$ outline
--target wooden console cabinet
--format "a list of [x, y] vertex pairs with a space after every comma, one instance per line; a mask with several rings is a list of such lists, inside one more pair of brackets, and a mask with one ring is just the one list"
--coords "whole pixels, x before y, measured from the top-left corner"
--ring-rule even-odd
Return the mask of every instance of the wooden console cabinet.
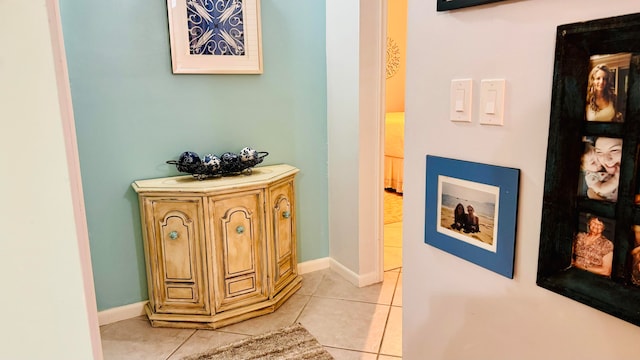
[[297, 270], [294, 192], [294, 176], [300, 170], [288, 165], [274, 165], [254, 168], [252, 174], [209, 179], [199, 181], [188, 175], [156, 179], [135, 181], [132, 185], [139, 197], [148, 284], [149, 300], [145, 310], [153, 326], [188, 328], [217, 328], [274, 311], [302, 285]]

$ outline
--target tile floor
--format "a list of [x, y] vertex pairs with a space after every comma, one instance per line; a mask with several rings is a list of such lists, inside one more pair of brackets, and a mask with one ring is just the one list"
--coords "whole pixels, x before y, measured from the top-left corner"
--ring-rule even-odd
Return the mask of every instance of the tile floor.
[[132, 359], [164, 359], [176, 360], [188, 355], [204, 351], [251, 335], [255, 335], [299, 322], [338, 360], [364, 359], [368, 360], [401, 359], [402, 285], [400, 269], [386, 270], [383, 283], [360, 288], [354, 286], [329, 269], [303, 274], [303, 287], [276, 312], [215, 330], [201, 330], [152, 328], [144, 316], [101, 326], [101, 333], [104, 358], [121, 360]]
[[102, 326], [101, 331], [104, 360], [157, 360], [178, 360], [185, 356], [201, 352], [250, 336], [273, 330], [299, 322], [338, 360], [396, 360], [402, 358], [402, 301], [401, 222], [385, 225], [384, 282], [361, 288], [357, 288], [329, 269], [303, 274], [302, 288], [275, 312], [216, 330], [201, 330], [152, 328], [144, 316], [134, 318]]

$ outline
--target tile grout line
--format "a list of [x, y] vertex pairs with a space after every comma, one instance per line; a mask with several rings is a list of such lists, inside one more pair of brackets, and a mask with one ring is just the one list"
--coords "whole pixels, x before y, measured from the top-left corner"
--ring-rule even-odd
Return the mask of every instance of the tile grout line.
[[296, 317], [294, 321], [294, 323], [298, 323], [301, 316], [304, 311], [313, 297], [316, 297], [315, 294], [317, 292], [318, 288], [324, 279], [325, 278], [325, 274], [323, 273], [319, 281], [318, 282], [318, 286], [313, 290], [309, 296], [309, 298], [302, 308], [301, 310]]
[[389, 305], [387, 316], [385, 322], [383, 334], [381, 338], [377, 354], [379, 358], [380, 356], [381, 355], [387, 355], [385, 354], [381, 354], [381, 353], [382, 349], [382, 345], [387, 334], [387, 329], [389, 325], [389, 321], [391, 314], [391, 310], [393, 306], [392, 304], [396, 294], [398, 284], [399, 276], [400, 273], [397, 273], [397, 275], [394, 287], [393, 293], [391, 298], [391, 302]]
[[182, 342], [171, 352], [165, 360], [169, 360], [187, 341], [193, 337], [198, 330], [197, 329], [193, 329], [195, 330]]

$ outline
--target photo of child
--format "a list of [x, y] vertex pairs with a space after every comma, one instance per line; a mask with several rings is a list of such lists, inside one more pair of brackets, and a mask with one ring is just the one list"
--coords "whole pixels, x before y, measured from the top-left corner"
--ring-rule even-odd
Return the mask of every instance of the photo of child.
[[[581, 172], [580, 183], [578, 188], [579, 196], [591, 199], [616, 202], [618, 197], [619, 169], [619, 160], [621, 156], [622, 140], [620, 139], [597, 137], [583, 137], [584, 151], [582, 156], [580, 170]], [[615, 162], [614, 166], [608, 165]]]

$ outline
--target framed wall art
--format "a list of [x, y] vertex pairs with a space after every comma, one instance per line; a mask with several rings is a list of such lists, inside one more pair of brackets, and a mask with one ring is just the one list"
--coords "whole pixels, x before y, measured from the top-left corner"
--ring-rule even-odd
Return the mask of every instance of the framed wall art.
[[519, 181], [519, 170], [510, 168], [426, 155], [427, 168], [426, 179], [425, 243], [457, 256], [509, 278], [513, 278], [513, 269]]
[[557, 30], [550, 120], [537, 277], [537, 285], [640, 326], [640, 222], [638, 156], [640, 133], [640, 14], [627, 15], [559, 26]]
[[504, 0], [437, 0], [437, 11], [445, 11], [457, 9], [467, 7], [503, 1]]
[[178, 74], [185, 73], [198, 74], [259, 74], [263, 72], [262, 59], [260, 13], [260, 0], [167, 0], [172, 67], [173, 73]]

